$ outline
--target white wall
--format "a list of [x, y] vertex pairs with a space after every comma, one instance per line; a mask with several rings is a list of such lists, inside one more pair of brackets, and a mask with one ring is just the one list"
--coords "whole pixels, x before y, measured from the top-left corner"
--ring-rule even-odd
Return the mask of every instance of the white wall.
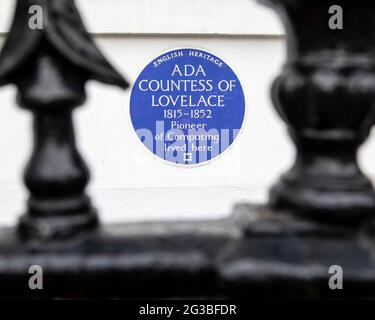
[[[213, 218], [227, 215], [235, 201], [264, 201], [270, 184], [291, 164], [294, 151], [285, 133], [284, 125], [276, 116], [269, 98], [269, 86], [280, 70], [284, 57], [284, 42], [278, 22], [270, 11], [249, 0], [200, 0], [193, 1], [171, 0], [80, 0], [79, 4], [91, 30], [95, 32], [99, 46], [127, 78], [134, 82], [140, 72], [150, 60], [169, 49], [181, 47], [199, 47], [218, 54], [233, 68], [241, 80], [246, 96], [248, 110], [243, 131], [231, 150], [209, 164], [193, 168], [183, 168], [174, 166], [157, 159], [140, 144], [132, 127], [129, 115], [130, 90], [125, 92], [95, 83], [88, 84], [89, 101], [86, 106], [78, 111], [76, 119], [80, 147], [94, 173], [90, 190], [105, 222], [153, 219], [190, 219]], [[20, 173], [30, 153], [30, 115], [16, 108], [14, 103], [15, 89], [7, 86], [0, 91], [0, 174], [0, 224], [12, 224], [23, 209], [26, 195], [20, 180]], [[371, 140], [361, 154], [361, 162], [368, 173], [375, 175], [375, 145]], [[6, 4], [1, 12], [0, 23], [11, 8], [11, 2], [3, 0]]]
[[[94, 33], [139, 34], [216, 34], [268, 34], [272, 35], [283, 33], [279, 22], [268, 8], [258, 5], [255, 0], [75, 0], [85, 18], [89, 30]], [[1, 0], [0, 21], [0, 32], [6, 31], [10, 20], [11, 12], [16, 0]]]

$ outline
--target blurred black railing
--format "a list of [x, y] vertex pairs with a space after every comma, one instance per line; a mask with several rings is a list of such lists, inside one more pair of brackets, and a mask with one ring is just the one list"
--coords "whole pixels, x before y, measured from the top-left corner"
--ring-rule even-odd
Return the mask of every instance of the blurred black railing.
[[[325, 0], [264, 0], [281, 14], [287, 28], [288, 58], [281, 75], [275, 82], [272, 92], [277, 110], [286, 123], [297, 150], [296, 163], [270, 191], [270, 205], [260, 206], [238, 204], [228, 219], [217, 221], [148, 223], [102, 226], [85, 191], [89, 178], [89, 172], [75, 145], [72, 111], [85, 101], [85, 82], [91, 79], [125, 88], [129, 85], [110, 65], [95, 46], [83, 25], [73, 0], [19, 0], [13, 25], [0, 57], [0, 84], [16, 84], [19, 106], [32, 112], [34, 119], [34, 149], [25, 174], [25, 183], [30, 192], [27, 210], [16, 227], [0, 230], [0, 296], [8, 298], [100, 298], [235, 297], [375, 297], [374, 232], [375, 192], [370, 182], [359, 169], [357, 162], [357, 149], [367, 137], [374, 121], [375, 81], [375, 29], [373, 25], [375, 4], [370, 0], [339, 0], [334, 3], [345, 9], [344, 29], [335, 30], [329, 29], [329, 6]], [[44, 10], [46, 21], [43, 29], [33, 30], [28, 27], [29, 8], [39, 4]], [[33, 265], [41, 266], [44, 281], [43, 290], [30, 290], [28, 269]], [[329, 285], [331, 266], [339, 266], [344, 272], [344, 290], [333, 290]]]

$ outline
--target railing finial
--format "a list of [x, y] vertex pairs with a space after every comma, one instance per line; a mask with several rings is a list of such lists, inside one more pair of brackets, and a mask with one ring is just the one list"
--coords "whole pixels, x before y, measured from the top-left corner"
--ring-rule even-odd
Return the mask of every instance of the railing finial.
[[[0, 57], [0, 84], [14, 83], [19, 90], [18, 99], [20, 106], [31, 111], [34, 116], [34, 151], [25, 173], [25, 181], [31, 195], [28, 204], [28, 211], [21, 219], [19, 226], [21, 236], [34, 239], [61, 239], [98, 226], [98, 218], [85, 191], [89, 178], [89, 172], [76, 147], [72, 117], [72, 110], [83, 103], [86, 99], [84, 86], [87, 81], [92, 79], [125, 88], [129, 85], [106, 60], [97, 48], [84, 27], [73, 0], [59, 0], [39, 1], [23, 0], [18, 1], [13, 25]], [[44, 15], [44, 24], [42, 29], [33, 30], [29, 28], [29, 7], [36, 4], [40, 5]]]

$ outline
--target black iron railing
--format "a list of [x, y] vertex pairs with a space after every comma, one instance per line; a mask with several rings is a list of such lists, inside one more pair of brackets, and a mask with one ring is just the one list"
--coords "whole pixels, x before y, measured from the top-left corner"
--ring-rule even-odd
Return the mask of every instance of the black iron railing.
[[[75, 145], [72, 118], [73, 109], [85, 101], [85, 82], [91, 79], [126, 88], [128, 83], [114, 70], [97, 49], [84, 27], [72, 0], [19, 0], [13, 25], [0, 57], [0, 83], [17, 85], [19, 106], [32, 112], [34, 119], [34, 150], [25, 174], [25, 182], [30, 194], [26, 212], [16, 228], [0, 229], [0, 295], [4, 297], [49, 298], [57, 297], [78, 298], [101, 297], [271, 297], [275, 296], [320, 297], [373, 297], [375, 293], [374, 237], [373, 233], [375, 206], [374, 191], [370, 182], [359, 169], [356, 158], [357, 149], [366, 138], [374, 121], [375, 82], [374, 3], [370, 0], [337, 0], [346, 12], [344, 29], [333, 31], [328, 26], [328, 6], [326, 0], [264, 0], [280, 12], [287, 27], [288, 59], [272, 90], [277, 111], [286, 122], [297, 149], [297, 157], [294, 165], [270, 191], [270, 205], [254, 206], [247, 204], [237, 205], [229, 218], [220, 221], [152, 223], [103, 226], [84, 191], [90, 175]], [[48, 16], [42, 30], [32, 30], [27, 26], [28, 7], [39, 4]], [[331, 290], [328, 285], [330, 266], [340, 266], [344, 271], [345, 290]], [[44, 290], [30, 290], [28, 269], [32, 264], [43, 268]]]

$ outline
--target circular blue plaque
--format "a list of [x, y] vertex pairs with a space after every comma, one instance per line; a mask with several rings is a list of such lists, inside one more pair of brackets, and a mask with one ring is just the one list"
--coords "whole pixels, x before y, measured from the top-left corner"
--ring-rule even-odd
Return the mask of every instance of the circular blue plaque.
[[183, 165], [194, 165], [204, 163], [213, 159], [228, 149], [236, 138], [243, 124], [245, 112], [245, 99], [242, 87], [238, 78], [231, 68], [221, 59], [210, 53], [202, 50], [186, 48], [170, 51], [154, 59], [141, 73], [133, 86], [130, 104], [130, 113], [133, 126], [141, 142], [155, 155], [171, 163]]

